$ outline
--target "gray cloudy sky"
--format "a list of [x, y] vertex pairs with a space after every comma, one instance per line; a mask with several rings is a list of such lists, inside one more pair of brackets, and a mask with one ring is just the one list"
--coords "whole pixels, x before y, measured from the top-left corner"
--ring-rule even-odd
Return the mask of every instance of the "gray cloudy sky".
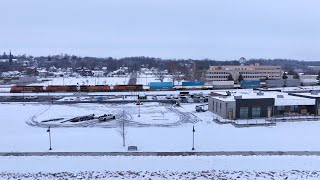
[[101, 57], [110, 56], [116, 57], [133, 56], [149, 56], [167, 58], [210, 58], [220, 60], [238, 59], [242, 56], [249, 58], [290, 58], [302, 60], [320, 60], [320, 0], [314, 0], [174, 0], [38, 0], [0, 0], [0, 53], [11, 49], [14, 54], [22, 54], [43, 55], [67, 53], [84, 56], [88, 55]]

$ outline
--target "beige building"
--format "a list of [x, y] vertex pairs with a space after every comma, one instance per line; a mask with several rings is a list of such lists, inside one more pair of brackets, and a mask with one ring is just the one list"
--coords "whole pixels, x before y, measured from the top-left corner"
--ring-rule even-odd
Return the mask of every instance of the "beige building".
[[268, 66], [256, 64], [254, 65], [249, 65], [227, 66], [210, 66], [206, 73], [206, 80], [207, 82], [216, 81], [227, 81], [228, 79], [229, 74], [231, 74], [234, 80], [238, 80], [240, 73], [245, 80], [259, 80], [268, 78], [269, 79], [281, 79], [282, 77], [282, 70], [280, 66]]

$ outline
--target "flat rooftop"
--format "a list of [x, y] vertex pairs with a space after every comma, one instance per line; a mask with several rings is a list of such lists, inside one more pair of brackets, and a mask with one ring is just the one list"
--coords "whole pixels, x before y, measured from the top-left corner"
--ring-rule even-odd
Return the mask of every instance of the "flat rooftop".
[[301, 105], [315, 105], [315, 99], [313, 99], [302, 97], [295, 96], [280, 92], [262, 92], [259, 96], [259, 91], [255, 91], [251, 90], [251, 91], [240, 92], [234, 91], [229, 91], [231, 92], [231, 96], [225, 96], [227, 93], [222, 94], [225, 95], [223, 96], [212, 96], [212, 98], [217, 99], [223, 101], [227, 101], [231, 102], [237, 100], [234, 98], [242, 96], [241, 97], [241, 99], [263, 99], [270, 98], [275, 99], [275, 106], [282, 106]]
[[283, 92], [290, 91], [305, 91], [320, 90], [320, 86], [301, 86], [297, 87], [284, 87], [268, 88], [267, 89], [259, 88], [262, 90], [279, 90]]
[[291, 94], [298, 95], [299, 95], [312, 98], [320, 98], [320, 93], [314, 93], [316, 94], [310, 93], [293, 93]]

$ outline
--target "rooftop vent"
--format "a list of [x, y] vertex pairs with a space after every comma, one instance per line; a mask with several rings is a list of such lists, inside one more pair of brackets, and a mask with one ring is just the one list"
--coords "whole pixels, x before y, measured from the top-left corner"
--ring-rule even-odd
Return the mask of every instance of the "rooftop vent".
[[284, 98], [284, 96], [282, 95], [277, 95], [277, 98]]
[[258, 92], [257, 95], [259, 96], [263, 96], [265, 94], [262, 92]]
[[314, 91], [311, 91], [311, 94], [314, 95], [318, 95], [318, 92]]
[[231, 96], [231, 92], [230, 91], [226, 91], [227, 96]]

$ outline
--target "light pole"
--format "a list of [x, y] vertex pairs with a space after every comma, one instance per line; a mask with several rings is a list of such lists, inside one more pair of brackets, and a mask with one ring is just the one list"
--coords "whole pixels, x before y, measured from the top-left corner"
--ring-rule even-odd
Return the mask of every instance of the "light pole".
[[139, 97], [139, 92], [136, 93], [138, 93], [137, 97], [138, 101], [137, 99], [138, 105], [138, 117], [140, 117], [140, 109], [141, 103]]
[[140, 109], [141, 103], [142, 102], [138, 101], [139, 110], [138, 117], [140, 117]]
[[47, 131], [49, 134], [49, 140], [50, 146], [49, 150], [52, 150], [51, 143], [51, 134], [50, 125], [47, 130]]
[[194, 145], [194, 136], [195, 130], [193, 125], [193, 131], [192, 129], [193, 135], [193, 141], [192, 150], [195, 150]]
[[24, 90], [24, 86], [23, 88], [23, 92], [22, 90], [23, 94], [23, 106], [25, 106], [25, 99]]

